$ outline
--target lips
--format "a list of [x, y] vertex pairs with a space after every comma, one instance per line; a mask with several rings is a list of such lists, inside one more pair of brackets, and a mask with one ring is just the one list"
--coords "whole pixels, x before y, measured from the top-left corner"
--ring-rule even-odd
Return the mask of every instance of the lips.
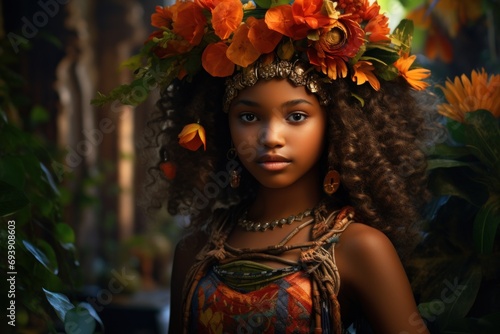
[[278, 171], [283, 169], [287, 167], [291, 162], [291, 160], [279, 155], [271, 155], [267, 154], [259, 157], [256, 161], [260, 166], [267, 170], [274, 171]]

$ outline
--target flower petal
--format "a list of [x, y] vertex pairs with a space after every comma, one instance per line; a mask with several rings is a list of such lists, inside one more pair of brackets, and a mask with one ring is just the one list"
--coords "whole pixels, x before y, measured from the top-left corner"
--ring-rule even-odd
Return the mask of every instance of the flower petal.
[[228, 47], [224, 42], [219, 42], [217, 43], [208, 45], [203, 52], [202, 57], [202, 65], [205, 70], [211, 75], [215, 77], [226, 77], [231, 75], [234, 71], [235, 67], [234, 63], [227, 58], [226, 54]]
[[203, 145], [206, 151], [206, 139], [205, 130], [200, 124], [196, 123], [192, 123], [187, 125], [186, 125], [178, 136], [180, 145], [190, 150], [195, 151], [199, 149]]
[[228, 59], [229, 59], [234, 63], [239, 66], [246, 67], [258, 59], [261, 54], [252, 44], [249, 39], [248, 35], [250, 28], [245, 24], [240, 26], [233, 36], [233, 40], [226, 53]]
[[223, 40], [227, 39], [238, 27], [241, 23], [243, 18], [243, 9], [241, 1], [237, 0], [228, 0], [218, 3], [212, 12], [212, 25], [214, 29], [216, 35], [218, 36]]

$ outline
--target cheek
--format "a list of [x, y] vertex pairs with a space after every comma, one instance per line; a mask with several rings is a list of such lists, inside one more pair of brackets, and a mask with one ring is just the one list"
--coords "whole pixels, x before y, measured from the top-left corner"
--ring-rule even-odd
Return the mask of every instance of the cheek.
[[257, 153], [255, 147], [255, 138], [254, 134], [245, 127], [238, 126], [230, 123], [231, 139], [233, 144], [237, 151], [238, 157], [242, 162], [247, 161], [251, 161], [256, 158]]

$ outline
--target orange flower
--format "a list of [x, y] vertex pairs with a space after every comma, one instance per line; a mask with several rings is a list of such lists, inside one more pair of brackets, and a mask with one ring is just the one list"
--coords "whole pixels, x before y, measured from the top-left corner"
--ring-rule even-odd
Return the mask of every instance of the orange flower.
[[242, 21], [243, 17], [243, 6], [240, 0], [226, 0], [217, 4], [216, 6], [212, 11], [212, 25], [214, 29], [216, 35], [220, 37], [223, 40], [228, 38], [240, 25]]
[[328, 0], [295, 0], [291, 6], [294, 20], [298, 25], [306, 25], [312, 30], [323, 28], [327, 27], [332, 24], [334, 20], [322, 12], [323, 3]]
[[228, 59], [229, 59], [234, 63], [239, 66], [246, 67], [258, 59], [261, 54], [253, 45], [248, 37], [250, 29], [246, 24], [242, 24], [237, 30], [234, 34], [232, 42], [228, 49], [226, 53]]
[[495, 117], [500, 118], [500, 74], [489, 76], [483, 68], [481, 72], [472, 71], [470, 80], [464, 73], [461, 77], [455, 77], [454, 82], [448, 79], [444, 86], [437, 85], [443, 92], [449, 104], [442, 104], [438, 106], [438, 112], [443, 115], [459, 122], [464, 122], [464, 117], [467, 112], [473, 112], [480, 109], [484, 109], [490, 111]]
[[382, 14], [378, 14], [378, 15], [369, 20], [365, 27], [365, 30], [368, 36], [368, 40], [371, 42], [391, 41], [388, 35], [390, 33], [390, 29], [388, 23], [389, 18]]
[[203, 52], [202, 57], [202, 65], [205, 70], [211, 75], [215, 77], [226, 77], [231, 75], [234, 71], [235, 65], [227, 58], [226, 54], [228, 47], [224, 42], [220, 42], [208, 45]]
[[338, 3], [337, 7], [344, 13], [349, 13], [349, 19], [361, 23], [363, 19], [369, 20], [369, 18], [365, 17], [367, 11], [377, 9], [373, 7], [369, 7], [369, 0], [337, 0]]
[[202, 10], [199, 6], [192, 2], [180, 2], [173, 14], [173, 32], [182, 37], [194, 46], [199, 44], [203, 38], [205, 26], [207, 22]]
[[172, 27], [172, 19], [173, 15], [171, 9], [173, 7], [167, 7], [157, 6], [155, 7], [155, 11], [156, 12], [151, 15], [151, 25], [157, 28], [166, 28], [171, 29]]
[[249, 17], [246, 22], [250, 28], [248, 35], [248, 37], [253, 46], [261, 53], [268, 53], [272, 52], [280, 41], [282, 37], [280, 33], [273, 30], [269, 29], [264, 19], [258, 19], [254, 17]]
[[423, 29], [427, 29], [430, 27], [431, 23], [431, 17], [429, 14], [429, 10], [428, 5], [423, 4], [425, 5], [422, 5], [417, 7], [407, 14], [406, 18], [410, 20], [412, 20], [416, 27], [419, 27]]
[[353, 65], [354, 73], [352, 77], [353, 81], [360, 85], [361, 85], [368, 81], [371, 86], [377, 91], [380, 89], [380, 83], [374, 73], [373, 74], [374, 67], [371, 62], [365, 61], [359, 61]]
[[199, 6], [205, 9], [212, 11], [215, 7], [221, 0], [194, 0], [195, 3]]
[[427, 38], [425, 42], [425, 53], [429, 59], [440, 59], [446, 63], [450, 63], [453, 59], [453, 47], [450, 39], [445, 36], [439, 27], [435, 27], [435, 24], [433, 23], [432, 27], [429, 31]]
[[266, 23], [269, 28], [294, 39], [297, 40], [307, 37], [309, 31], [324, 28], [330, 27], [334, 24], [336, 20], [323, 13], [322, 10], [323, 0], [295, 0], [292, 5], [282, 5], [270, 8], [266, 13], [265, 18]]
[[363, 8], [364, 9], [360, 10], [360, 15], [362, 20], [368, 21], [374, 18], [379, 15], [380, 11], [380, 6], [376, 1], [371, 4], [370, 4], [368, 0], [362, 0], [363, 2], [362, 6]]
[[181, 132], [178, 136], [179, 140], [179, 144], [183, 147], [188, 149], [192, 151], [196, 151], [203, 145], [205, 151], [206, 149], [206, 139], [205, 130], [200, 124], [196, 123], [192, 123], [185, 126]]
[[412, 65], [416, 58], [415, 54], [411, 56], [403, 55], [393, 64], [398, 70], [400, 75], [403, 76], [413, 89], [418, 90], [422, 90], [430, 85], [422, 80], [430, 76], [430, 71], [423, 68], [419, 68], [410, 70], [411, 65]]
[[347, 73], [347, 67], [345, 63], [350, 58], [355, 56], [364, 42], [363, 37], [364, 33], [358, 23], [354, 21], [346, 19], [340, 19], [330, 31], [326, 29], [320, 32], [319, 40], [316, 42], [311, 41], [310, 46], [307, 52], [310, 62], [314, 65], [330, 78], [334, 80], [338, 77], [346, 77]]

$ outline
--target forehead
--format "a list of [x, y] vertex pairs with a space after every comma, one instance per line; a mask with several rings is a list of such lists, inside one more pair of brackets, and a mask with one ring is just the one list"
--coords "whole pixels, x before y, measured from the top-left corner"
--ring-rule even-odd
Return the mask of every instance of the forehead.
[[311, 93], [303, 86], [296, 86], [286, 79], [273, 79], [269, 80], [260, 80], [253, 86], [247, 87], [240, 91], [233, 101], [232, 107], [240, 101], [246, 100], [265, 106], [274, 106], [272, 107], [280, 106], [287, 102], [295, 100], [304, 100], [319, 107], [319, 103], [315, 94]]

